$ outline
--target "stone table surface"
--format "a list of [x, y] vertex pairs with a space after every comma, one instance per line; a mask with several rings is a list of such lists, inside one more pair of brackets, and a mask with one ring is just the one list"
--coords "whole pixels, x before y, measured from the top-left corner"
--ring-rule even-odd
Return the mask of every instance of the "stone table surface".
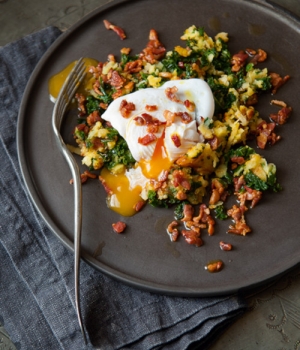
[[[248, 301], [249, 307], [248, 311], [225, 331], [215, 342], [211, 347], [212, 350], [251, 350], [255, 349], [274, 350], [295, 350], [300, 349], [300, 266], [291, 271], [278, 279], [270, 285], [266, 285], [246, 296]], [[19, 1], [7, 0], [0, 0], [0, 46], [16, 40], [26, 35], [51, 25], [58, 27], [63, 31], [68, 28], [90, 12], [109, 1], [105, 0], [26, 0]], [[265, 2], [279, 7], [300, 18], [300, 0], [274, 0]], [[15, 350], [14, 345], [10, 343], [9, 336], [3, 327], [5, 323], [0, 314], [0, 350], [8, 349]], [[263, 0], [257, 0], [263, 4]]]

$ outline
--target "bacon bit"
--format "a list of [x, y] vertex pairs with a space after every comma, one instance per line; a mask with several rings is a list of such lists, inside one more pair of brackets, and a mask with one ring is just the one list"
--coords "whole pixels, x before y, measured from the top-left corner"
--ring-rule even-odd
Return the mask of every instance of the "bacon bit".
[[234, 156], [236, 157], [231, 157], [231, 161], [240, 165], [245, 163], [245, 161], [244, 157], [238, 156]]
[[112, 30], [119, 36], [121, 40], [124, 40], [126, 37], [126, 35], [123, 29], [119, 27], [114, 25], [107, 20], [103, 20], [103, 22], [105, 26], [106, 29], [111, 30]]
[[248, 58], [248, 54], [241, 50], [239, 53], [233, 55], [232, 59], [231, 60], [232, 68], [230, 69], [234, 72], [237, 72], [245, 65]]
[[194, 245], [198, 247], [202, 246], [203, 244], [203, 242], [201, 238], [199, 233], [197, 231], [191, 230], [182, 230], [181, 232], [185, 239], [188, 244]]
[[98, 150], [99, 150], [99, 149], [104, 147], [104, 145], [100, 138], [96, 137], [92, 140], [93, 149]]
[[184, 204], [183, 209], [183, 213], [184, 217], [180, 220], [183, 222], [191, 221], [193, 217], [194, 211], [194, 209], [192, 205], [188, 204]]
[[131, 73], [136, 73], [140, 72], [143, 67], [143, 63], [142, 60], [138, 59], [138, 60], [128, 62], [125, 64], [124, 71], [133, 74]]
[[161, 77], [169, 79], [172, 79], [173, 75], [172, 73], [168, 72], [159, 72], [158, 76], [159, 75]]
[[99, 95], [103, 95], [104, 94], [100, 91], [99, 86], [100, 88], [100, 82], [101, 81], [97, 80], [96, 81], [92, 86], [93, 90]]
[[99, 111], [96, 110], [94, 111], [88, 116], [86, 120], [87, 120], [87, 124], [90, 126], [93, 126], [97, 121], [101, 121], [101, 120], [100, 116]]
[[81, 123], [82, 124], [78, 124], [75, 128], [75, 132], [76, 130], [80, 131], [83, 131], [85, 135], [87, 135], [89, 131], [89, 127], [85, 124]]
[[224, 185], [216, 178], [214, 178], [211, 183], [212, 194], [211, 195], [209, 202], [210, 205], [214, 205], [215, 204], [221, 200], [224, 202], [225, 201], [228, 194]]
[[[80, 175], [80, 179], [82, 184], [83, 184], [87, 181], [88, 177], [87, 174], [84, 173]], [[72, 179], [68, 182], [71, 184], [75, 183], [74, 182], [74, 179]]]
[[166, 120], [166, 125], [167, 127], [171, 125], [172, 125], [175, 120], [175, 113], [172, 112], [168, 110], [165, 110], [163, 113], [163, 115]]
[[142, 211], [141, 210], [144, 206], [145, 205], [145, 201], [141, 200], [139, 201], [135, 204], [133, 208], [134, 208], [136, 212]]
[[211, 262], [205, 266], [206, 270], [210, 272], [211, 273], [215, 273], [221, 271], [223, 267], [224, 263], [220, 260], [213, 262]]
[[270, 73], [269, 75], [271, 79], [270, 81], [273, 88], [272, 91], [273, 96], [275, 93], [276, 95], [277, 90], [283, 85], [291, 78], [289, 77], [291, 76], [287, 75], [282, 78], [278, 73]]
[[106, 103], [101, 102], [99, 105], [99, 107], [105, 110], [108, 108], [108, 104]]
[[181, 201], [185, 200], [186, 198], [187, 200], [187, 195], [183, 190], [179, 190], [176, 194], [176, 199], [180, 200]]
[[254, 94], [249, 97], [248, 98], [246, 101], [245, 105], [248, 106], [252, 106], [258, 103], [258, 94], [256, 93]]
[[131, 102], [127, 102], [125, 99], [121, 101], [120, 106], [120, 111], [121, 115], [125, 118], [129, 118], [131, 113], [131, 112], [135, 110], [135, 104]]
[[144, 48], [141, 54], [140, 53], [140, 58], [145, 60], [150, 63], [153, 64], [158, 60], [159, 60], [164, 57], [166, 50], [165, 48], [160, 41], [159, 41], [157, 32], [153, 29], [151, 29], [149, 35], [149, 41], [145, 49]]
[[208, 233], [210, 236], [213, 235], [214, 231], [215, 222], [211, 215], [210, 216], [210, 211], [205, 204], [201, 204], [199, 210], [199, 215], [195, 217], [193, 217], [193, 221], [198, 224], [202, 222], [203, 223], [208, 225]]
[[167, 230], [168, 234], [169, 234], [171, 239], [173, 242], [177, 241], [177, 240], [179, 236], [179, 232], [177, 228], [176, 227], [178, 226], [178, 222], [174, 220], [175, 221], [173, 221], [168, 225]]
[[84, 170], [84, 174], [88, 177], [94, 179], [98, 176], [97, 175], [90, 172], [91, 171], [86, 170], [85, 172]]
[[287, 107], [287, 105], [284, 101], [278, 100], [271, 100], [270, 104], [273, 105], [275, 105], [281, 107]]
[[248, 47], [245, 51], [249, 57], [253, 57], [257, 52], [253, 49], [249, 48]]
[[185, 189], [190, 191], [191, 185], [187, 178], [185, 173], [181, 170], [174, 170], [173, 174], [173, 183], [175, 187], [181, 186]]
[[256, 137], [257, 145], [260, 149], [264, 149], [267, 143], [269, 143], [272, 145], [279, 141], [281, 137], [275, 134], [273, 131], [275, 127], [275, 123], [267, 123], [266, 121], [262, 121], [257, 127], [257, 132], [258, 136]]
[[152, 133], [148, 133], [150, 134], [147, 134], [143, 137], [139, 137], [138, 139], [138, 143], [142, 144], [143, 145], [147, 145], [153, 142], [157, 139], [156, 135]]
[[183, 102], [179, 99], [177, 98], [176, 94], [178, 90], [179, 89], [175, 86], [171, 87], [169, 87], [165, 89], [165, 93], [167, 98], [172, 101], [178, 103], [182, 104]]
[[155, 111], [159, 108], [158, 107], [157, 105], [146, 105], [145, 108], [148, 112]]
[[179, 113], [175, 113], [179, 116], [180, 116], [181, 119], [184, 124], [186, 124], [190, 123], [193, 119], [189, 113], [185, 112], [177, 112]]
[[259, 62], [264, 62], [267, 58], [267, 54], [264, 50], [260, 49], [258, 49], [258, 51], [253, 57], [250, 61], [250, 63], [257, 64]]
[[219, 245], [221, 250], [226, 251], [231, 251], [232, 249], [232, 245], [229, 243], [225, 243], [224, 241], [220, 241]]
[[136, 125], [142, 126], [146, 124], [146, 123], [145, 119], [140, 116], [138, 116], [133, 119], [134, 120]]
[[227, 211], [227, 215], [233, 218], [235, 224], [229, 226], [229, 230], [226, 232], [239, 235], [243, 235], [244, 237], [247, 233], [251, 232], [251, 228], [247, 225], [244, 216], [244, 212], [248, 209], [245, 207], [239, 207], [235, 204], [232, 208]]
[[78, 109], [82, 114], [86, 114], [86, 109], [85, 107], [86, 99], [84, 95], [79, 93], [76, 93], [75, 96], [76, 99], [78, 104]]
[[126, 223], [122, 222], [123, 221], [119, 221], [117, 222], [112, 224], [112, 227], [115, 232], [119, 234], [124, 232], [124, 231], [126, 228]]
[[122, 88], [122, 87], [126, 81], [126, 79], [120, 76], [120, 75], [117, 71], [113, 70], [110, 77], [109, 81], [110, 85], [114, 87], [118, 90], [118, 89]]
[[246, 183], [244, 177], [244, 175], [239, 176], [241, 177], [235, 177], [233, 178], [234, 186], [234, 190], [235, 192], [239, 192], [239, 191]]
[[108, 195], [112, 195], [113, 193], [113, 192], [108, 186], [104, 178], [100, 176], [98, 177], [105, 190]]
[[292, 108], [290, 107], [283, 107], [283, 108], [279, 110], [277, 114], [270, 114], [270, 119], [274, 121], [277, 124], [282, 125], [286, 123], [292, 111]]
[[217, 150], [220, 144], [220, 142], [218, 138], [214, 135], [212, 139], [206, 141], [210, 144], [212, 150]]
[[121, 54], [129, 55], [130, 51], [131, 53], [131, 48], [124, 47], [120, 50]]
[[258, 190], [253, 189], [245, 185], [244, 186], [245, 192], [241, 193], [236, 193], [237, 196], [241, 207], [245, 206], [246, 201], [252, 201], [251, 204], [251, 208], [254, 208], [257, 203], [259, 202], [262, 197], [262, 192]]
[[185, 100], [184, 103], [185, 107], [191, 112], [194, 112], [195, 110], [195, 103], [189, 100]]
[[161, 182], [163, 182], [167, 180], [168, 178], [169, 171], [167, 170], [162, 170], [158, 177], [158, 181]]
[[179, 148], [181, 146], [181, 142], [180, 137], [176, 134], [172, 134], [171, 137], [171, 141], [172, 139], [174, 146], [175, 144], [175, 147]]

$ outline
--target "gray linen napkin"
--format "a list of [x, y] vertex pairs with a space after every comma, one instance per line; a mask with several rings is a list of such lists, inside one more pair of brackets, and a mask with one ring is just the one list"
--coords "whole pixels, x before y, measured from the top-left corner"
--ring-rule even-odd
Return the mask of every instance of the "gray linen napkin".
[[206, 349], [210, 340], [218, 335], [225, 325], [231, 322], [245, 310], [246, 305], [244, 301], [235, 296], [208, 298], [183, 298], [162, 296], [134, 289], [110, 278], [97, 271], [83, 261], [81, 265], [81, 302], [84, 321], [88, 334], [89, 344], [85, 347], [78, 324], [74, 304], [73, 273], [73, 254], [64, 247], [39, 216], [26, 191], [19, 169], [16, 144], [16, 130], [18, 111], [24, 89], [31, 73], [39, 60], [48, 48], [61, 33], [56, 27], [50, 27], [0, 48], [0, 149], [1, 155], [0, 178], [0, 319], [18, 349], [73, 349], [181, 349], [194, 348]]

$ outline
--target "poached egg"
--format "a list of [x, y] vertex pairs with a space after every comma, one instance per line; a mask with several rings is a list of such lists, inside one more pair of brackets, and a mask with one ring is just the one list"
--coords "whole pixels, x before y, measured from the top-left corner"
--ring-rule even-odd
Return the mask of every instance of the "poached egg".
[[203, 79], [189, 79], [187, 80], [173, 80], [167, 82], [159, 88], [146, 88], [115, 99], [101, 117], [112, 125], [126, 141], [131, 152], [137, 163], [134, 169], [130, 169], [123, 174], [115, 175], [111, 174], [107, 171], [102, 171], [101, 175], [108, 185], [112, 192], [108, 199], [108, 207], [124, 216], [130, 216], [136, 213], [135, 208], [135, 203], [146, 199], [146, 194], [142, 192], [149, 180], [157, 180], [163, 171], [168, 171], [174, 162], [196, 144], [203, 141], [203, 137], [198, 131], [198, 126], [207, 118], [212, 118], [214, 113], [214, 99], [210, 87]]

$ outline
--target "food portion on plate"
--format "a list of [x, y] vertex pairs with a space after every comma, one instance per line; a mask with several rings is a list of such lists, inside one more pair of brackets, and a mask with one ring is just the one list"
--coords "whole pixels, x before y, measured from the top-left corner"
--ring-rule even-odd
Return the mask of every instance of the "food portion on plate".
[[[213, 39], [200, 27], [193, 25], [184, 31], [181, 39], [184, 43], [167, 52], [154, 29], [150, 30], [148, 43], [139, 55], [131, 55], [131, 48], [122, 47], [119, 60], [111, 53], [107, 61], [89, 65], [88, 70], [90, 74], [83, 89], [76, 94], [79, 112], [77, 125], [73, 131], [77, 146], [69, 146], [72, 150], [82, 156], [82, 162], [88, 169], [82, 177], [83, 181], [90, 177], [98, 176], [106, 191], [108, 207], [125, 217], [136, 214], [147, 204], [158, 207], [173, 207], [175, 218], [166, 229], [172, 240], [176, 241], [181, 233], [188, 243], [198, 246], [202, 245], [201, 231], [206, 229], [211, 236], [214, 232], [215, 220], [231, 218], [233, 222], [228, 229], [229, 233], [244, 235], [252, 231], [246, 221], [246, 212], [257, 205], [265, 191], [277, 191], [281, 189], [276, 177], [276, 165], [267, 161], [258, 151], [280, 141], [277, 129], [288, 120], [292, 110], [285, 102], [271, 98], [270, 102], [274, 107], [274, 113], [269, 116], [261, 116], [256, 107], [261, 93], [275, 94], [290, 76], [281, 77], [277, 72], [269, 72], [263, 63], [267, 60], [267, 54], [263, 49], [241, 48], [241, 52], [231, 53], [228, 47], [228, 33], [220, 32]], [[227, 209], [227, 199], [231, 194], [237, 197], [237, 203]], [[117, 34], [124, 29], [106, 24], [108, 29], [113, 29]], [[230, 243], [222, 242], [222, 246], [231, 247]], [[126, 39], [125, 33], [120, 39]]]

